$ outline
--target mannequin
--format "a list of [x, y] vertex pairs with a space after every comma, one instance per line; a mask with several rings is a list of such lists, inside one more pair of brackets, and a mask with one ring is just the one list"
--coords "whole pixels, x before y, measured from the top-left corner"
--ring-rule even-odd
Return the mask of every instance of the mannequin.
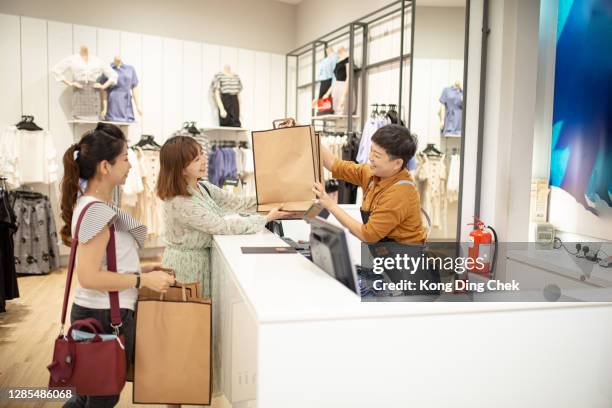
[[439, 112], [441, 134], [445, 135], [461, 135], [463, 102], [463, 94], [461, 82], [457, 80], [450, 87], [444, 88], [440, 97], [439, 101], [441, 105]]
[[[337, 62], [334, 71], [335, 80], [332, 87], [326, 92], [323, 98], [329, 97], [331, 94], [335, 114], [348, 115], [348, 99], [350, 78], [352, 74], [349, 70], [349, 58], [347, 49], [344, 47], [340, 47], [337, 52]], [[357, 101], [357, 84], [354, 80], [353, 99], [353, 110], [356, 111]]]
[[339, 56], [332, 47], [326, 47], [326, 57], [319, 65], [319, 71], [317, 79], [320, 83], [319, 94], [319, 98], [322, 98], [331, 88], [333, 82], [335, 78], [334, 75], [334, 70], [335, 66], [338, 61]]
[[[90, 55], [87, 45], [81, 45], [78, 53], [65, 58], [55, 65], [51, 71], [58, 82], [63, 82], [73, 89], [72, 101], [73, 117], [77, 118], [92, 119], [98, 119], [101, 112], [100, 91], [106, 89], [117, 82], [117, 75], [109, 65], [103, 63], [97, 56]], [[106, 79], [102, 84], [97, 82], [101, 75], [105, 75]], [[72, 81], [64, 75], [69, 69], [72, 74]]]
[[[142, 116], [142, 110], [141, 110], [137, 92], [138, 80], [135, 70], [132, 66], [124, 64], [120, 56], [115, 56], [111, 66], [118, 76], [117, 84], [102, 92], [102, 117], [110, 121], [120, 121], [131, 122], [135, 120], [132, 105], [132, 100], [140, 116]], [[100, 80], [102, 81], [106, 80], [104, 76]]]
[[219, 110], [219, 118], [221, 126], [236, 127], [241, 127], [240, 116], [240, 103], [239, 96], [242, 89], [241, 81], [237, 74], [233, 73], [229, 65], [224, 65], [223, 71], [216, 74], [213, 80], [212, 85], [215, 101]]

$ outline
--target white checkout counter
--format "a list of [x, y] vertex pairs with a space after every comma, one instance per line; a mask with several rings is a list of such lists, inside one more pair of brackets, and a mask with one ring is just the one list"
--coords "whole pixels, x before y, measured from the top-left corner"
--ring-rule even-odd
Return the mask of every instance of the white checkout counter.
[[[238, 408], [443, 407], [590, 407], [612, 407], [612, 304], [599, 303], [393, 302], [362, 302], [358, 296], [299, 254], [241, 254], [241, 246], [286, 246], [285, 242], [266, 230], [260, 234], [241, 236], [216, 236], [212, 250], [214, 387], [224, 406]], [[303, 232], [307, 225], [293, 225]]]

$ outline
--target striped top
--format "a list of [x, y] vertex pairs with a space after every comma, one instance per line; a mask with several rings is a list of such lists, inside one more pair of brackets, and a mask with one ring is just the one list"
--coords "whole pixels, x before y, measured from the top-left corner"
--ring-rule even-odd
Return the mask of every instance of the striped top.
[[[85, 244], [97, 235], [108, 225], [112, 223], [115, 227], [115, 241], [118, 273], [133, 273], [140, 272], [140, 261], [137, 247], [143, 247], [148, 229], [138, 221], [114, 205], [98, 202], [89, 207], [83, 218], [78, 235], [79, 244]], [[86, 308], [99, 309], [110, 309], [110, 304], [108, 292], [82, 288], [79, 283], [75, 293], [74, 303]], [[120, 308], [125, 308], [134, 310], [138, 295], [138, 291], [135, 287], [119, 291]], [[90, 202], [99, 201], [96, 197], [89, 196], [82, 196], [78, 199], [72, 218], [72, 230], [74, 235], [77, 221], [82, 209]], [[106, 255], [103, 256], [101, 267], [102, 271], [107, 269]]]
[[223, 94], [230, 94], [235, 95], [239, 93], [242, 89], [242, 84], [240, 79], [238, 75], [234, 74], [228, 75], [222, 72], [218, 72], [215, 76], [212, 83], [212, 88], [214, 91], [219, 90]]

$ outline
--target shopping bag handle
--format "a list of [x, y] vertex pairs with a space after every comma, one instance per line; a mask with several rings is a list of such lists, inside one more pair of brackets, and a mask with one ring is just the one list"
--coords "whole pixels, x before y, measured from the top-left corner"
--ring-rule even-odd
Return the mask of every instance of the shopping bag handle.
[[[186, 302], [187, 300], [186, 290], [185, 286], [179, 283], [176, 283], [170, 287], [176, 287], [176, 288], [180, 287], [182, 290], [182, 298], [183, 302]], [[160, 296], [160, 301], [163, 301], [165, 298], [165, 293], [161, 293]]]
[[295, 127], [296, 123], [295, 119], [291, 118], [283, 118], [285, 119], [281, 119], [273, 120], [273, 128], [276, 129], [288, 127]]

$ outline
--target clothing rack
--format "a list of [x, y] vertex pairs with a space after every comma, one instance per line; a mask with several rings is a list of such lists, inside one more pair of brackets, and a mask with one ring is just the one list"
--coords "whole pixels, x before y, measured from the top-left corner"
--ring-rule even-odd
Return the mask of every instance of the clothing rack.
[[210, 140], [209, 143], [210, 143], [212, 147], [231, 147], [248, 148], [248, 144], [246, 141], [224, 140]]
[[[399, 62], [399, 99], [397, 104], [398, 110], [398, 118], [401, 118], [402, 109], [403, 81], [404, 60], [411, 59], [414, 46], [414, 39], [415, 17], [413, 0], [401, 0], [393, 2], [358, 19], [344, 25], [316, 39], [293, 50], [286, 54], [285, 68], [285, 97], [286, 103], [284, 116], [288, 116], [288, 110], [289, 96], [288, 92], [289, 82], [289, 58], [295, 58], [296, 67], [295, 74], [295, 117], [298, 117], [299, 103], [299, 88], [311, 87], [311, 100], [315, 98], [316, 84], [316, 54], [319, 47], [327, 48], [328, 44], [348, 36], [349, 42], [348, 50], [349, 56], [349, 72], [359, 75], [361, 85], [361, 101], [360, 128], [362, 130], [366, 119], [367, 107], [367, 86], [365, 86], [368, 72], [373, 69], [395, 64]], [[368, 37], [369, 26], [400, 12], [400, 51], [397, 57], [392, 58], [367, 65]], [[299, 58], [311, 52], [311, 82], [300, 86], [298, 82], [299, 66]], [[360, 29], [362, 37], [362, 68], [356, 71], [354, 58], [355, 54], [355, 35]], [[348, 93], [348, 111], [346, 128], [348, 132], [353, 131], [353, 109], [357, 101], [353, 101], [353, 91]], [[406, 12], [410, 10], [411, 23], [410, 27], [411, 35], [409, 52], [404, 54], [404, 33], [406, 26]], [[355, 75], [350, 75], [348, 79], [348, 89], [352, 90], [354, 86]], [[410, 64], [409, 86], [411, 90], [413, 64]], [[314, 109], [311, 116], [313, 121], [321, 118], [315, 118]], [[344, 119], [343, 115], [339, 115], [337, 119]], [[408, 124], [410, 121], [410, 109], [408, 115]], [[411, 92], [409, 92], [409, 101], [411, 98]]]

